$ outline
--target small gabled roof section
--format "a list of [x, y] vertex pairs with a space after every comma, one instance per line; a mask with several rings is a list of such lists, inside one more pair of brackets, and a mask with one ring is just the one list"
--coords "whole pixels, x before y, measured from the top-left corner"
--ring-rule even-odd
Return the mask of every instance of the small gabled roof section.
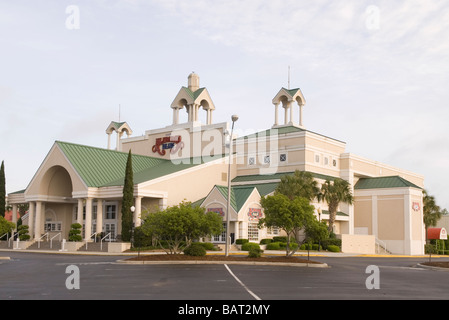
[[423, 189], [400, 176], [386, 176], [388, 177], [383, 177], [363, 178], [359, 179], [359, 180], [354, 187], [355, 190], [370, 189], [393, 188], [412, 188]]
[[[252, 186], [248, 187], [244, 186], [246, 187], [231, 187], [231, 205], [234, 210], [238, 213], [242, 208], [256, 187]], [[215, 188], [217, 188], [226, 200], [228, 199], [228, 189], [226, 186], [222, 186], [216, 185]]]

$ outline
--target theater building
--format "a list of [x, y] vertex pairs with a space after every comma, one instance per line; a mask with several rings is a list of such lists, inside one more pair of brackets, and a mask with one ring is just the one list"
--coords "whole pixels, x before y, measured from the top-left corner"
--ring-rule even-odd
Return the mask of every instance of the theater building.
[[[421, 175], [349, 153], [344, 142], [306, 129], [303, 113], [306, 101], [300, 89], [281, 88], [272, 100], [273, 108], [267, 108], [267, 114], [273, 114], [273, 126], [267, 130], [231, 137], [231, 122], [213, 123], [215, 106], [207, 89], [200, 87], [198, 74], [193, 73], [188, 76], [188, 85], [181, 88], [167, 109], [173, 115], [172, 123], [165, 127], [148, 130], [143, 135], [134, 137], [127, 122], [113, 122], [106, 128], [107, 149], [59, 141], [55, 142], [25, 190], [9, 194], [9, 202], [16, 212], [18, 204], [29, 203], [29, 212], [24, 222], [30, 226], [33, 239], [38, 239], [48, 232], [52, 234], [61, 233], [63, 238], [67, 238], [71, 223], [77, 222], [83, 225], [83, 236], [86, 241], [100, 233], [110, 233], [113, 239], [121, 234], [121, 202], [126, 160], [130, 149], [133, 155], [135, 211], [134, 224], [139, 226], [144, 215], [179, 203], [186, 200], [221, 214], [225, 225], [228, 191], [228, 159], [231, 158], [230, 174], [231, 184], [230, 232], [232, 242], [240, 238], [257, 241], [279, 235], [280, 229], [257, 229], [257, 222], [264, 214], [259, 202], [261, 197], [273, 193], [282, 175], [291, 174], [296, 170], [311, 172], [319, 183], [339, 177], [350, 182], [355, 203], [340, 205], [334, 227], [336, 234], [344, 236], [369, 236], [393, 254], [423, 254], [425, 240], [424, 236], [422, 190], [425, 181]], [[320, 220], [328, 220], [327, 203], [313, 202]], [[211, 241], [218, 244], [225, 243], [224, 233], [213, 237]], [[229, 141], [232, 141], [231, 157], [229, 157]], [[115, 134], [115, 149], [111, 138]]]

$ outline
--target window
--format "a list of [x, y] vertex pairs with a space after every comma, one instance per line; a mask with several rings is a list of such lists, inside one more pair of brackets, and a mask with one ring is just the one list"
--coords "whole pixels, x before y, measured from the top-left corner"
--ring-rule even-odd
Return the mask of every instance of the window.
[[269, 164], [270, 162], [270, 155], [266, 155], [264, 158], [264, 162], [265, 164]]
[[248, 160], [248, 165], [255, 165], [255, 158], [253, 157], [249, 157]]
[[280, 154], [280, 162], [286, 162], [287, 160], [287, 154]]
[[315, 155], [315, 162], [318, 163], [320, 162], [320, 156], [319, 155]]
[[281, 230], [277, 227], [270, 227], [268, 228], [267, 229], [267, 233], [270, 234], [275, 235], [279, 235], [280, 233], [279, 231]]
[[248, 225], [248, 240], [251, 241], [258, 241], [258, 235], [259, 231], [258, 224], [257, 222], [249, 222]]
[[336, 167], [337, 165], [337, 160], [333, 160], [333, 166]]
[[330, 158], [326, 157], [324, 159], [324, 165], [329, 165], [329, 159]]
[[106, 219], [116, 219], [116, 205], [106, 205]]
[[62, 222], [45, 222], [45, 224], [44, 228], [45, 232], [56, 231], [61, 231], [62, 229]]

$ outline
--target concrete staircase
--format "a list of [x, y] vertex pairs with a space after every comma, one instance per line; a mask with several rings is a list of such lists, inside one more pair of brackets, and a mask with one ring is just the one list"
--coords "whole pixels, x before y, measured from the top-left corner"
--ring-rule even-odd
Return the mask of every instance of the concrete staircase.
[[83, 245], [83, 246], [78, 249], [79, 253], [80, 251], [95, 252], [108, 252], [108, 243], [110, 242], [101, 242], [103, 243], [97, 242], [88, 242], [88, 243]]
[[41, 240], [43, 241], [35, 241], [32, 245], [27, 248], [27, 250], [33, 250], [52, 251], [58, 251], [60, 250], [62, 246], [62, 242], [58, 240], [49, 241], [45, 240]]

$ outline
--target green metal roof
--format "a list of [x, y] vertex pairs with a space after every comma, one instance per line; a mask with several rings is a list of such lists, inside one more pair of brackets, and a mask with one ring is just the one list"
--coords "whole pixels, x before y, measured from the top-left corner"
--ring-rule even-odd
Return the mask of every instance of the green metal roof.
[[[265, 175], [254, 175], [238, 176], [232, 180], [233, 183], [240, 182], [254, 182], [266, 180], [280, 180], [282, 176], [287, 175], [292, 175], [295, 173], [293, 172], [282, 172], [278, 173]], [[329, 180], [333, 181], [336, 177], [334, 177], [317, 173], [310, 172], [313, 176], [315, 179]]]
[[[88, 187], [121, 186], [124, 182], [125, 171], [128, 153], [88, 146], [58, 141], [56, 143], [60, 148], [74, 168]], [[190, 159], [187, 164], [176, 164], [169, 160], [162, 159], [146, 156], [132, 154], [133, 172], [134, 184], [138, 184], [147, 181], [169, 174], [177, 172], [204, 163], [203, 161], [194, 161], [194, 159]]]
[[[243, 186], [245, 187], [231, 187], [231, 205], [237, 213], [238, 212], [239, 212], [251, 194], [253, 192], [254, 188], [253, 186], [249, 187]], [[216, 189], [217, 188], [226, 200], [228, 199], [228, 188], [224, 186], [215, 185]]]
[[399, 176], [390, 176], [386, 177], [364, 178], [359, 179], [359, 180], [353, 188], [357, 190], [366, 189], [392, 188], [399, 188], [408, 187], [421, 189], [421, 188], [407, 180]]

